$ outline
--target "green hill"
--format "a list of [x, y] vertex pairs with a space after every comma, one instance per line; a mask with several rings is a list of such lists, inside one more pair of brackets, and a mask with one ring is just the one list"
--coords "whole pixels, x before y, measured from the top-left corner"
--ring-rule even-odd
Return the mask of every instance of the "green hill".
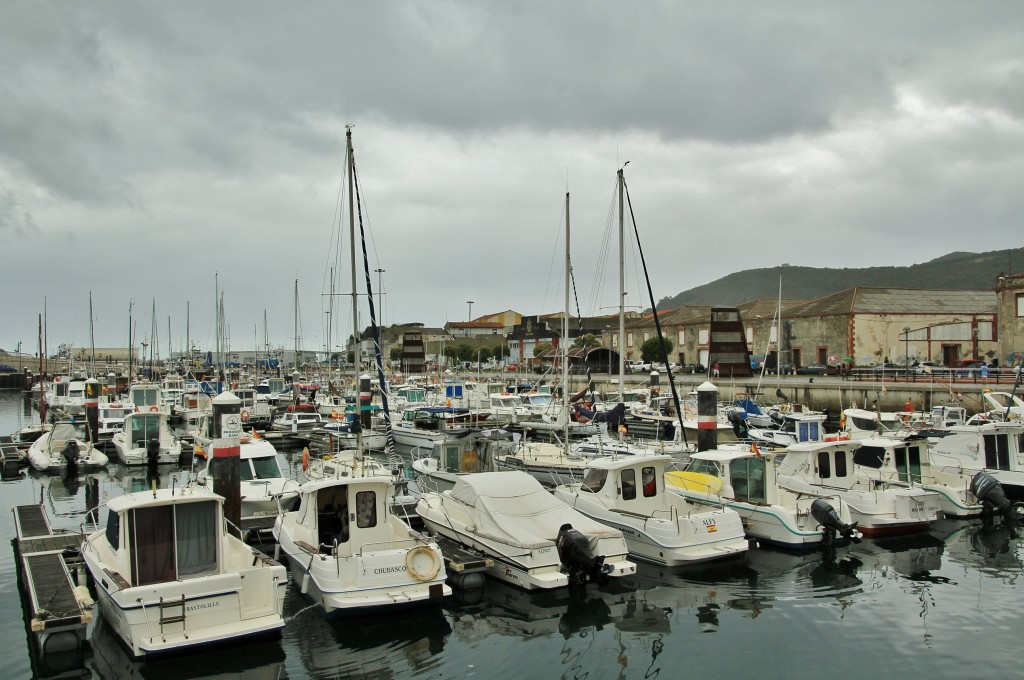
[[999, 273], [1017, 273], [1024, 270], [1024, 247], [983, 253], [954, 252], [925, 263], [904, 267], [836, 268], [790, 266], [784, 265], [770, 268], [752, 269], [734, 273], [712, 282], [660, 300], [657, 306], [663, 311], [688, 304], [735, 305], [762, 297], [778, 296], [780, 272], [783, 277], [783, 295], [788, 298], [816, 298], [856, 286], [933, 289], [993, 290]]

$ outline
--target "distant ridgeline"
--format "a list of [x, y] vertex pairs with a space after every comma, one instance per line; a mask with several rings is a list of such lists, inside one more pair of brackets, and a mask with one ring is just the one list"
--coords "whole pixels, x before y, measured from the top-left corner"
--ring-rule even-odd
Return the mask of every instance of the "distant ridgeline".
[[689, 304], [722, 305], [737, 305], [760, 298], [778, 296], [780, 274], [785, 295], [813, 299], [858, 286], [902, 288], [975, 290], [994, 289], [998, 275], [1024, 272], [1024, 247], [984, 253], [955, 252], [925, 263], [904, 267], [845, 268], [841, 269], [789, 266], [755, 269], [734, 273], [712, 282], [658, 301], [658, 309], [663, 311]]

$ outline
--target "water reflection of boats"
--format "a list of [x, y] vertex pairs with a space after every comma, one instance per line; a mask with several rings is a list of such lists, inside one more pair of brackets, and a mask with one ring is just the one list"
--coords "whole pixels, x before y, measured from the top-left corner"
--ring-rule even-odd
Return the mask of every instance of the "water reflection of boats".
[[876, 576], [887, 577], [894, 573], [914, 580], [929, 579], [942, 582], [941, 576], [932, 578], [931, 572], [939, 570], [942, 565], [943, 541], [930, 533], [918, 533], [920, 534], [868, 540], [850, 548], [850, 554], [858, 557], [864, 564], [861, 573], [864, 580], [873, 580]]
[[286, 677], [285, 664], [285, 654], [279, 642], [269, 643], [265, 640], [259, 643], [241, 644], [232, 648], [231, 655], [217, 650], [199, 650], [167, 659], [152, 661], [141, 661], [132, 658], [121, 644], [116, 634], [103, 617], [99, 617], [90, 637], [93, 654], [91, 659], [85, 662], [88, 668], [104, 678], [144, 678], [150, 680], [222, 679], [271, 680]]
[[943, 541], [945, 553], [951, 561], [971, 567], [988, 576], [1015, 580], [1019, 578], [1024, 562], [1021, 558], [1021, 550], [1024, 546], [1024, 528], [1015, 523], [989, 520], [966, 523], [944, 520], [936, 523], [930, 533]]
[[[400, 617], [390, 613], [368, 616], [357, 616], [334, 620], [326, 619], [311, 611], [301, 615], [286, 613], [290, 620], [284, 631], [285, 644], [298, 648], [302, 666], [310, 677], [364, 677], [385, 678], [437, 673], [447, 637], [453, 632], [440, 606], [408, 610]], [[306, 604], [302, 598], [293, 598], [289, 605]]]
[[155, 481], [157, 489], [170, 488], [173, 482], [175, 486], [180, 487], [187, 484], [190, 474], [187, 470], [183, 470], [175, 463], [152, 466], [127, 466], [123, 464], [114, 464], [109, 467], [113, 477], [120, 485], [125, 493], [132, 493], [151, 489]]

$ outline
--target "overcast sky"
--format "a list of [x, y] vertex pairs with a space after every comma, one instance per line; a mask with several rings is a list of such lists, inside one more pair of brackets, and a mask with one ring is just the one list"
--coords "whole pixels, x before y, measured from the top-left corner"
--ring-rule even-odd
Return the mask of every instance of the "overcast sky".
[[[571, 192], [572, 259], [581, 312], [609, 314], [617, 303], [615, 173], [623, 165], [656, 299], [660, 299], [739, 270], [783, 264], [836, 267], [907, 266], [957, 250], [984, 251], [1020, 246], [1024, 195], [1024, 9], [1021, 3], [475, 2], [3, 2], [0, 18], [0, 349], [34, 351], [45, 298], [50, 351], [59, 344], [90, 345], [89, 292], [98, 347], [125, 345], [130, 305], [139, 340], [152, 336], [154, 300], [161, 356], [184, 345], [188, 307], [191, 339], [204, 348], [214, 345], [215, 285], [222, 290], [233, 349], [248, 349], [264, 340], [264, 310], [271, 345], [294, 345], [294, 283], [297, 279], [303, 348], [325, 347], [330, 268], [334, 265], [338, 292], [351, 291], [347, 235], [339, 252], [336, 214], [344, 170], [345, 125], [352, 125], [372, 270], [383, 269], [383, 321], [439, 325], [473, 316], [510, 309], [534, 315], [563, 309], [564, 193]], [[647, 306], [634, 245], [626, 250], [628, 305]], [[340, 298], [334, 334], [351, 332], [350, 301]]]

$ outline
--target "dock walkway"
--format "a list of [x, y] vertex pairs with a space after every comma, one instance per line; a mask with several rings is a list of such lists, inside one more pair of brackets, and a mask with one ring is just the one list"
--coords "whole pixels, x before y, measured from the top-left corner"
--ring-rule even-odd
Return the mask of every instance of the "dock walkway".
[[79, 649], [86, 636], [86, 627], [92, 619], [91, 600], [72, 580], [69, 562], [76, 563], [80, 558], [78, 551], [84, 537], [79, 533], [53, 531], [41, 505], [23, 505], [12, 508], [16, 530], [14, 544], [20, 584], [25, 595], [29, 609], [27, 616], [29, 628], [40, 656]]

